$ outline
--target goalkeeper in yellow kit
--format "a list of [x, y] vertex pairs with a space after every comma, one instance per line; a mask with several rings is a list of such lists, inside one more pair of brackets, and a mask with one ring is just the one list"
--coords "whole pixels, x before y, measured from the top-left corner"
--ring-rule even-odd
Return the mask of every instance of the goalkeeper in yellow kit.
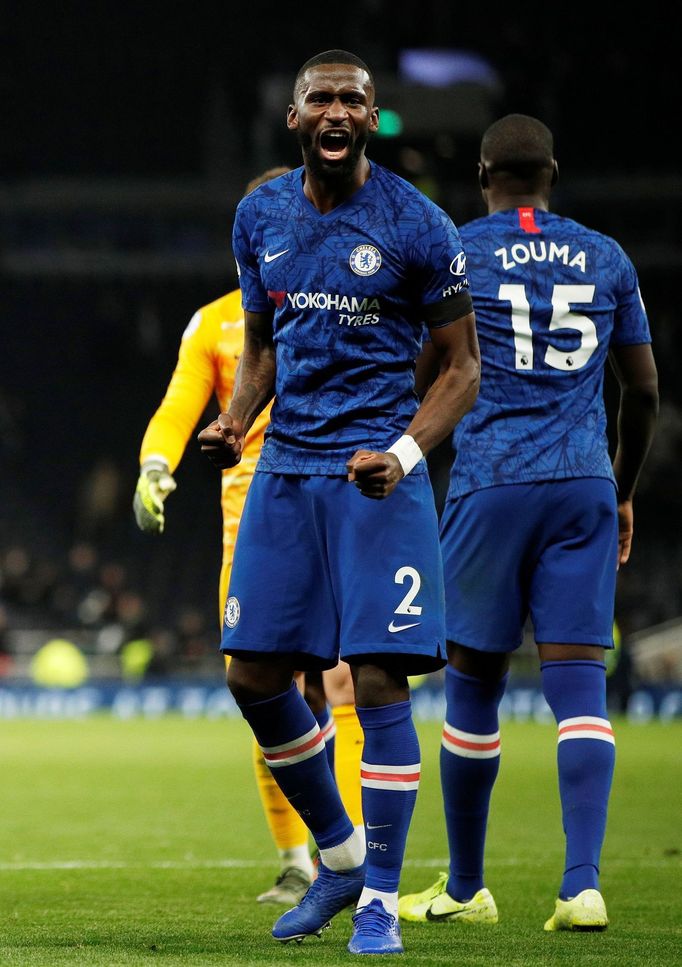
[[[243, 345], [244, 325], [239, 288], [196, 311], [183, 335], [177, 363], [163, 400], [147, 427], [140, 450], [140, 472], [133, 503], [137, 525], [145, 532], [162, 534], [165, 524], [164, 502], [177, 487], [172, 475], [180, 461], [188, 441], [213, 392], [222, 411], [226, 410], [233, 393], [236, 372]], [[324, 675], [324, 689], [321, 682], [306, 681], [305, 693], [333, 755], [334, 768], [343, 802], [354, 824], [362, 827], [360, 769], [363, 737], [354, 706], [353, 686], [348, 666], [343, 663]], [[308, 847], [308, 829], [278, 788], [254, 740], [253, 755], [256, 778], [266, 818], [280, 858], [280, 871], [274, 886], [258, 897], [259, 901], [296, 905], [309, 886], [315, 873]], [[269, 419], [269, 407], [261, 413], [246, 436], [244, 456], [238, 466], [222, 472], [223, 551], [219, 587], [220, 621], [227, 594], [235, 542], [245, 497], [255, 469]], [[275, 167], [247, 184], [246, 193], [289, 169]]]

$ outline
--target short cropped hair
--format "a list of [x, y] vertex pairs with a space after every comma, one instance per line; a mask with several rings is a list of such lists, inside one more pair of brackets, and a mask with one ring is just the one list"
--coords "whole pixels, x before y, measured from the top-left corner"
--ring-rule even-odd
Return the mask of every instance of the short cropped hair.
[[249, 194], [258, 187], [276, 178], [285, 173], [289, 172], [291, 168], [287, 166], [279, 166], [268, 169], [261, 174], [255, 177], [248, 182], [244, 190], [244, 196]]
[[371, 86], [374, 90], [374, 78], [372, 72], [365, 62], [355, 54], [344, 50], [336, 49], [332, 49], [320, 53], [312, 57], [303, 64], [297, 73], [294, 85], [294, 96], [297, 95], [303, 77], [308, 70], [319, 65], [330, 64], [348, 64], [359, 68], [368, 74]]
[[483, 134], [480, 150], [480, 158], [486, 169], [491, 174], [506, 172], [524, 178], [552, 167], [554, 163], [554, 148], [552, 132], [544, 123], [535, 118], [521, 114], [510, 114], [493, 123]]

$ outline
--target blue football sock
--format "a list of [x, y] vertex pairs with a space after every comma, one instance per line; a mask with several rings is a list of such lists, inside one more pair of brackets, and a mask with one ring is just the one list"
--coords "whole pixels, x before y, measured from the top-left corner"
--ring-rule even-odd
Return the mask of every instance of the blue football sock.
[[265, 761], [284, 794], [305, 822], [320, 849], [334, 847], [351, 837], [354, 829], [339, 796], [335, 781], [328, 764], [323, 736], [312, 712], [296, 686], [292, 684], [288, 691], [265, 701], [240, 705], [240, 710], [251, 727], [262, 750]]
[[615, 759], [615, 744], [606, 706], [605, 664], [594, 661], [548, 661], [541, 664], [543, 693], [557, 720], [559, 731], [557, 756], [563, 825], [566, 838], [565, 870], [559, 894], [560, 898], [566, 900], [586, 889], [599, 889], [599, 873], [600, 855], [605, 833], [607, 810]]
[[332, 713], [331, 708], [328, 704], [322, 712], [315, 714], [315, 718], [317, 722], [325, 742], [325, 749], [330, 769], [334, 775], [335, 761], [335, 748], [336, 724]]
[[362, 807], [367, 843], [367, 863], [366, 888], [390, 894], [397, 893], [408, 830], [415, 803], [420, 774], [420, 753], [418, 739], [411, 715], [411, 705], [409, 701], [373, 708], [356, 708], [365, 738], [361, 767]]
[[498, 709], [506, 684], [507, 676], [496, 682], [490, 683], [462, 673], [447, 665], [445, 681], [446, 713], [440, 755], [440, 771], [450, 855], [450, 866], [447, 893], [458, 901], [470, 900], [483, 886], [484, 853], [490, 797], [499, 770], [500, 744]]

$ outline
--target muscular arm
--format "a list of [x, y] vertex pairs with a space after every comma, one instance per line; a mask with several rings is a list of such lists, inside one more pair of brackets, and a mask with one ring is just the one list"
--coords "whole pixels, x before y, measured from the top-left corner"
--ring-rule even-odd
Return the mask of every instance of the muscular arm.
[[610, 354], [610, 361], [620, 386], [620, 401], [617, 426], [618, 442], [613, 466], [618, 492], [619, 520], [619, 563], [625, 564], [629, 558], [633, 531], [632, 501], [640, 473], [653, 438], [658, 410], [658, 387], [657, 372], [650, 344], [615, 347]]
[[228, 411], [234, 423], [239, 422], [243, 433], [247, 432], [256, 417], [265, 407], [274, 395], [275, 378], [275, 353], [272, 326], [273, 313], [254, 313], [247, 310], [245, 314], [245, 342], [235, 382], [235, 390]]
[[[438, 366], [437, 377], [426, 391], [426, 373], [430, 368], [430, 360], [418, 368], [419, 381], [424, 384], [417, 387], [418, 394], [423, 397], [421, 405], [405, 431], [405, 435], [411, 436], [425, 455], [450, 434], [463, 415], [470, 409], [476, 398], [480, 381], [480, 358], [474, 314], [469, 313], [449, 325], [431, 331], [431, 348], [428, 354]], [[404, 475], [399, 459], [392, 453], [377, 454], [360, 449], [348, 463], [349, 481], [354, 482], [364, 496], [381, 499], [389, 495]]]
[[223, 413], [198, 435], [202, 450], [216, 466], [222, 469], [236, 465], [241, 459], [244, 438], [255, 419], [273, 397], [275, 382], [275, 353], [272, 330], [272, 313], [254, 313], [247, 310], [245, 314], [245, 344], [236, 376], [234, 394], [227, 412]]
[[470, 313], [447, 326], [431, 330], [431, 342], [438, 361], [438, 375], [426, 393], [419, 408], [405, 432], [413, 438], [425, 455], [451, 433], [463, 415], [471, 408], [477, 397], [480, 380], [480, 356], [476, 331], [474, 314]]
[[422, 350], [416, 361], [415, 370], [415, 391], [421, 402], [439, 373], [439, 363], [438, 356], [432, 342], [430, 341], [423, 341]]

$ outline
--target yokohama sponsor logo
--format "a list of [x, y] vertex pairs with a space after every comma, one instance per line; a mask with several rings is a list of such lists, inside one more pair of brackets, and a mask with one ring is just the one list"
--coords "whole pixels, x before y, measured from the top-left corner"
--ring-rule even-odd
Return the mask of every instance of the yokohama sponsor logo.
[[354, 313], [362, 313], [379, 310], [380, 306], [378, 298], [370, 297], [359, 298], [335, 293], [313, 292], [299, 292], [295, 293], [287, 293], [287, 299], [291, 308], [300, 309], [312, 309], [335, 310]]

